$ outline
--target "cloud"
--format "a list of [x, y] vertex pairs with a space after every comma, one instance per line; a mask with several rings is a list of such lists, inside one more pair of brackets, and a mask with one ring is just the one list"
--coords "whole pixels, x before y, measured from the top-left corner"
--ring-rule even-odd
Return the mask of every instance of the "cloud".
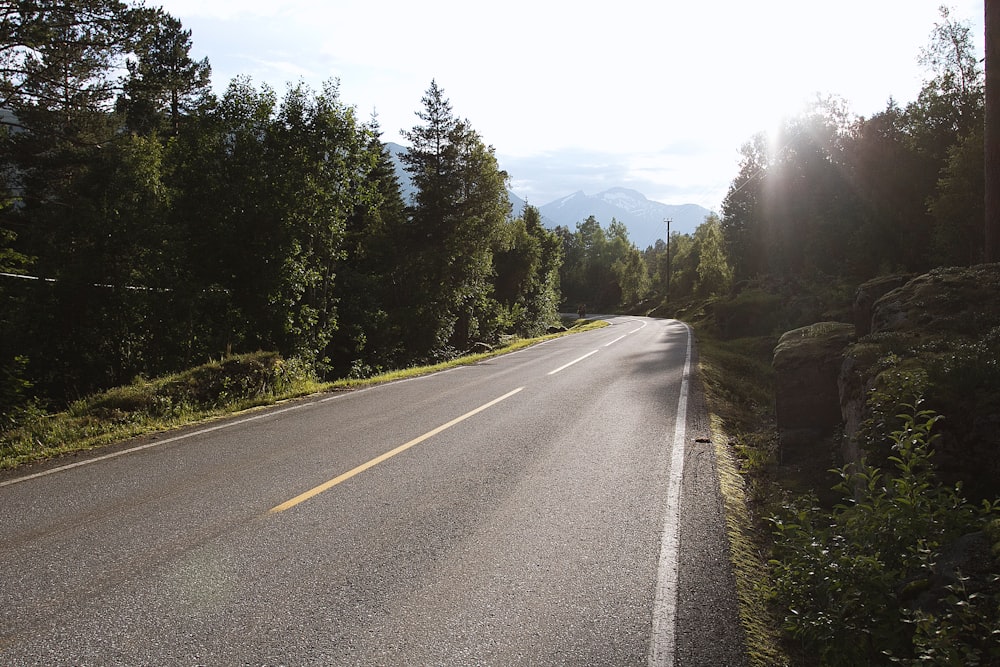
[[[592, 195], [614, 187], [624, 187], [638, 190], [652, 200], [670, 204], [697, 204], [714, 211], [718, 209], [731, 181], [737, 174], [735, 151], [731, 171], [719, 172], [717, 168], [718, 157], [708, 153], [705, 147], [692, 142], [681, 142], [661, 151], [635, 154], [625, 154], [577, 149], [555, 150], [528, 156], [497, 153], [498, 163], [510, 175], [512, 192], [534, 204], [540, 206], [578, 191]], [[708, 181], [701, 169], [692, 169], [692, 161], [704, 162], [703, 167], [718, 173]]]

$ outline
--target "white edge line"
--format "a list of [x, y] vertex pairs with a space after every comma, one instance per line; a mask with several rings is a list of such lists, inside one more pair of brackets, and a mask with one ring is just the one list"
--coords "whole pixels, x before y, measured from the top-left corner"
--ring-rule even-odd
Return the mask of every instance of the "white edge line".
[[653, 610], [653, 625], [648, 663], [649, 667], [671, 667], [675, 664], [677, 605], [679, 569], [679, 551], [682, 477], [685, 451], [686, 419], [692, 346], [690, 328], [684, 323], [687, 335], [687, 348], [676, 414], [667, 490], [667, 504], [664, 518], [657, 578], [656, 593]]
[[270, 411], [223, 424], [199, 429], [183, 434], [155, 441], [107, 454], [38, 472], [33, 474], [4, 481], [0, 481], [0, 487], [12, 485], [107, 460], [144, 450], [243, 424], [310, 406], [313, 403], [304, 403], [277, 410]]

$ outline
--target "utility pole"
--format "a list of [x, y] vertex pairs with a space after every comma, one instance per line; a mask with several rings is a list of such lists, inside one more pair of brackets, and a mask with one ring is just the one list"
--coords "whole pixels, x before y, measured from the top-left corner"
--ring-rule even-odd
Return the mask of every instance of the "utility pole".
[[667, 229], [666, 240], [666, 258], [667, 274], [666, 279], [665, 302], [669, 302], [670, 283], [671, 275], [670, 235], [671, 236], [670, 228], [672, 220], [669, 218], [665, 220]]
[[1000, 262], [1000, 0], [985, 0], [985, 126], [984, 130], [985, 166], [985, 263]]

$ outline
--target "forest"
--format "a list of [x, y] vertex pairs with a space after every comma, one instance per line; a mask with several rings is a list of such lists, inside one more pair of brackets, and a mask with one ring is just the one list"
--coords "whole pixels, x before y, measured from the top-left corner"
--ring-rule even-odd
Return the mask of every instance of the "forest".
[[113, 386], [182, 369], [227, 354], [267, 350], [304, 361], [321, 377], [361, 375], [460, 354], [474, 342], [537, 334], [557, 319], [560, 244], [531, 208], [513, 215], [492, 147], [453, 112], [442, 90], [432, 81], [410, 134], [406, 168], [419, 194], [404, 202], [376, 121], [361, 121], [331, 80], [319, 91], [292, 84], [283, 95], [239, 77], [219, 97], [212, 93], [210, 62], [191, 59], [191, 33], [165, 11], [109, 0], [2, 3], [2, 11], [3, 204], [0, 213], [0, 413], [9, 416], [28, 401], [57, 408], [74, 399]]

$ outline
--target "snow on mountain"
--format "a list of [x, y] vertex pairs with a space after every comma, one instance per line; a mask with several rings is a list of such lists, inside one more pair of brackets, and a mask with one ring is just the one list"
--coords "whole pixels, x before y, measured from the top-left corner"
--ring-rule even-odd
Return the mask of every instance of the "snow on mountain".
[[539, 207], [540, 211], [547, 226], [552, 227], [560, 224], [574, 232], [577, 224], [593, 215], [606, 230], [613, 218], [621, 222], [628, 228], [630, 240], [640, 249], [653, 245], [659, 240], [666, 240], [666, 219], [671, 219], [671, 231], [691, 235], [710, 213], [708, 209], [693, 204], [671, 205], [649, 200], [639, 191], [618, 187], [593, 195], [578, 192]]
[[[655, 244], [657, 240], [666, 240], [666, 219], [671, 219], [671, 231], [691, 235], [710, 213], [708, 209], [693, 204], [671, 205], [649, 200], [646, 196], [636, 190], [620, 187], [615, 187], [594, 195], [587, 195], [581, 190], [538, 207], [542, 217], [543, 224], [550, 229], [560, 225], [574, 232], [577, 224], [593, 215], [606, 230], [613, 218], [625, 224], [629, 232], [629, 239], [641, 250]], [[388, 143], [405, 201], [409, 202], [413, 187], [398, 155], [407, 149], [399, 144]], [[512, 193], [508, 193], [514, 215], [519, 215], [525, 204], [524, 200]]]

